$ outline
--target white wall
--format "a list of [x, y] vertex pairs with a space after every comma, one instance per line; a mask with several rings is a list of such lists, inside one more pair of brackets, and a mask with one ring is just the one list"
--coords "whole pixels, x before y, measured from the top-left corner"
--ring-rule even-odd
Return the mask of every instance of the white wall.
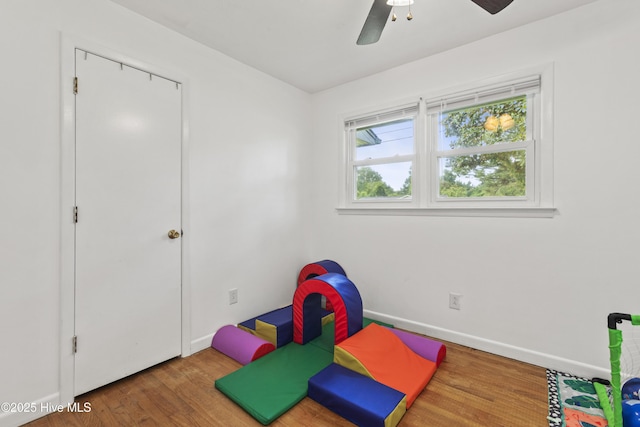
[[[309, 95], [153, 23], [106, 0], [3, 0], [0, 4], [0, 50], [2, 54], [0, 112], [0, 223], [3, 229], [0, 241], [0, 330], [3, 344], [0, 353], [0, 402], [56, 402], [59, 391], [60, 338], [61, 142], [61, 51], [60, 34], [85, 39], [140, 61], [185, 76], [189, 119], [189, 219], [190, 264], [186, 266], [191, 288], [191, 337], [193, 351], [209, 346], [211, 335], [223, 324], [234, 323], [290, 302], [299, 269], [309, 261], [304, 224], [305, 214], [307, 149], [310, 132]], [[30, 418], [29, 414], [7, 416], [0, 413], [0, 425], [14, 425]], [[227, 290], [234, 287], [239, 288], [239, 304], [228, 306]]]
[[[314, 161], [312, 259], [327, 257], [338, 260], [361, 291], [367, 314], [431, 335], [549, 367], [586, 375], [607, 376], [608, 359], [606, 317], [609, 312], [639, 312], [638, 249], [640, 242], [640, 202], [636, 183], [640, 144], [637, 130], [640, 68], [640, 2], [633, 0], [604, 0], [588, 6], [314, 95]], [[453, 218], [338, 215], [335, 210], [339, 199], [340, 154], [339, 115], [455, 86], [553, 61], [555, 73], [555, 177], [554, 194], [558, 215], [552, 219]], [[448, 309], [448, 292], [463, 293], [462, 311]]]

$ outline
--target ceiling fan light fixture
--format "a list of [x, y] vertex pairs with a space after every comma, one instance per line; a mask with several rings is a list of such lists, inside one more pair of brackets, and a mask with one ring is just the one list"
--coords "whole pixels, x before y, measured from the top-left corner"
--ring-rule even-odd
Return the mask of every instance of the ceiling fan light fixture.
[[[356, 43], [358, 45], [367, 45], [375, 43], [379, 40], [383, 30], [390, 16], [394, 22], [397, 18], [394, 12], [395, 7], [409, 6], [409, 12], [406, 19], [410, 20], [413, 18], [410, 7], [414, 2], [414, 0], [374, 0]], [[495, 14], [501, 11], [515, 0], [470, 0], [491, 14]]]
[[495, 132], [497, 131], [500, 124], [500, 122], [498, 118], [492, 115], [485, 120], [484, 127], [487, 131], [491, 132]]
[[503, 113], [505, 114], [500, 115], [499, 119], [501, 127], [503, 130], [507, 130], [512, 128], [515, 126], [515, 122], [511, 115], [507, 113]]
[[399, 6], [397, 7], [409, 6], [413, 4], [414, 4], [414, 0], [387, 0], [386, 4], [390, 6]]

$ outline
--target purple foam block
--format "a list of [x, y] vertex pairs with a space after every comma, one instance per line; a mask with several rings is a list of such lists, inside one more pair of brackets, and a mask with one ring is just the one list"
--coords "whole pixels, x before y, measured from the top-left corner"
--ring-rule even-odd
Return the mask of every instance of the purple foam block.
[[421, 357], [436, 363], [438, 367], [446, 355], [446, 347], [441, 343], [430, 339], [426, 337], [407, 332], [393, 328], [387, 328], [391, 331], [399, 338], [403, 341], [404, 344]]
[[211, 347], [223, 353], [244, 365], [245, 365], [275, 350], [275, 346], [271, 343], [236, 327], [232, 325], [227, 325], [220, 328], [213, 337]]

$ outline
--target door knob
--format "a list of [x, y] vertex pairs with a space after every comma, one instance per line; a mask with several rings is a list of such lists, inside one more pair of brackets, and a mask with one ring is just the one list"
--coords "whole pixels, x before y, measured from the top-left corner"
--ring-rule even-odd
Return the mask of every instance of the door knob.
[[179, 232], [175, 230], [170, 230], [168, 233], [168, 237], [171, 239], [175, 239], [180, 237], [180, 232]]

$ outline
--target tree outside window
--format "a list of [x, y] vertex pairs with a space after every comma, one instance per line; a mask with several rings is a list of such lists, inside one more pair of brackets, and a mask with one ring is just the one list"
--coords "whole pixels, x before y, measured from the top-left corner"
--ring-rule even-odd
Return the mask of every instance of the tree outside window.
[[444, 155], [439, 158], [439, 196], [453, 198], [508, 197], [524, 197], [526, 193], [526, 153], [524, 149], [509, 149], [507, 144], [527, 141], [527, 96], [521, 96], [516, 98], [445, 112], [440, 115], [440, 132], [438, 145], [441, 152], [448, 151], [465, 153], [461, 155]]

